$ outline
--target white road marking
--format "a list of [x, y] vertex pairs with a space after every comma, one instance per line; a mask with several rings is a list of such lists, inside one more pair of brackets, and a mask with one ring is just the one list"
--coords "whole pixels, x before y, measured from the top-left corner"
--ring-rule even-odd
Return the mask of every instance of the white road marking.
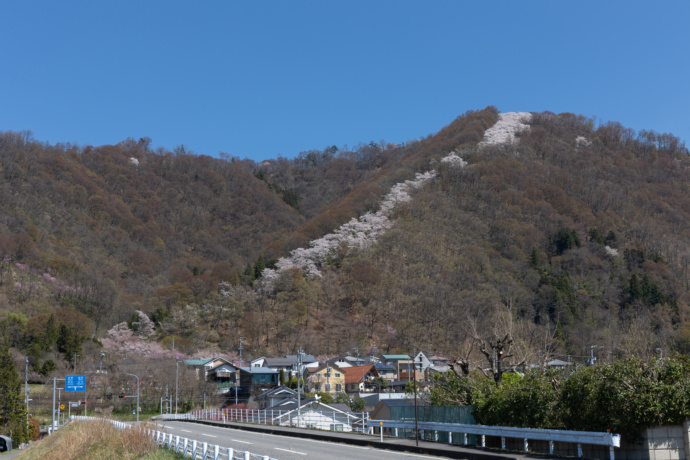
[[231, 441], [245, 444], [254, 444], [251, 442], [243, 441], [239, 440], [231, 439]]
[[214, 435], [206, 434], [203, 433], [200, 435], [210, 437], [214, 437], [214, 438], [218, 436]]
[[300, 452], [286, 449], [279, 448], [275, 448], [275, 450], [281, 450], [279, 451], [289, 452], [294, 454], [305, 455], [305, 456], [308, 454]]
[[190, 433], [193, 432], [189, 430], [179, 429], [177, 430]]

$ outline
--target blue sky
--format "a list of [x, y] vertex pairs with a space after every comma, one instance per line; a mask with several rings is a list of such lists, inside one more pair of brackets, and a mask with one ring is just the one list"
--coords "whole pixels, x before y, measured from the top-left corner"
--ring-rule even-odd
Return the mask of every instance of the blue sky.
[[296, 156], [300, 151], [383, 140], [393, 143], [414, 139], [436, 132], [465, 111], [495, 105], [502, 111], [535, 111], [572, 112], [605, 121], [614, 120], [632, 128], [674, 133], [690, 144], [690, 40], [687, 33], [690, 2], [590, 1], [566, 2], [375, 1], [315, 2], [155, 1], [39, 1], [3, 2], [0, 35], [0, 130], [32, 130], [37, 140], [91, 145], [114, 144], [128, 137], [151, 137], [153, 146], [171, 149], [181, 144], [197, 153], [217, 156], [219, 152], [255, 159]]

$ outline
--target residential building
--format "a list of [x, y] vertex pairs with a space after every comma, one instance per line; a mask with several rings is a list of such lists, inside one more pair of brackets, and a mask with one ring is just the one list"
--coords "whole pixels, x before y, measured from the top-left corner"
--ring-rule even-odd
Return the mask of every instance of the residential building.
[[368, 365], [347, 367], [342, 369], [345, 374], [345, 392], [350, 393], [369, 392], [374, 391], [371, 385], [371, 381], [379, 375], [374, 365]]
[[240, 384], [239, 386], [243, 388], [243, 391], [252, 393], [261, 389], [269, 389], [279, 385], [279, 372], [269, 368], [263, 367], [239, 367]]
[[412, 369], [412, 358], [408, 355], [404, 354], [399, 355], [383, 355], [382, 358], [383, 363], [394, 367], [396, 375], [397, 380], [404, 380], [400, 375], [401, 370], [407, 371]]
[[255, 397], [255, 401], [259, 404], [259, 409], [263, 410], [267, 409], [286, 410], [282, 407], [297, 402], [297, 391], [289, 388], [283, 385], [276, 387], [268, 390]]
[[374, 365], [379, 376], [380, 376], [389, 381], [393, 381], [397, 379], [397, 373], [395, 367], [387, 364], [379, 363]]
[[306, 367], [304, 372], [305, 384], [310, 391], [326, 392], [333, 394], [340, 393], [345, 391], [345, 375], [342, 368], [333, 365], [321, 364], [315, 368]]

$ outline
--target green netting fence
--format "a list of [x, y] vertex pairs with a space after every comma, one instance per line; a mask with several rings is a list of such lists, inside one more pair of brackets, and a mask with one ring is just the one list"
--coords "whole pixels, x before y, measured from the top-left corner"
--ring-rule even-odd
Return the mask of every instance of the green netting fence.
[[[451, 423], [473, 425], [477, 424], [472, 415], [472, 406], [417, 406], [417, 421], [424, 422]], [[391, 420], [406, 421], [414, 422], [415, 418], [415, 410], [414, 406], [395, 406], [390, 408], [391, 412]], [[435, 441], [435, 433], [427, 431], [420, 434], [420, 439], [431, 441]], [[398, 437], [414, 437], [414, 430], [410, 430], [398, 429]], [[455, 432], [452, 436], [452, 443], [464, 443], [464, 434]], [[441, 442], [448, 442], [448, 433], [438, 433], [438, 440]], [[477, 444], [477, 438], [473, 435], [469, 435], [467, 441], [471, 444]]]

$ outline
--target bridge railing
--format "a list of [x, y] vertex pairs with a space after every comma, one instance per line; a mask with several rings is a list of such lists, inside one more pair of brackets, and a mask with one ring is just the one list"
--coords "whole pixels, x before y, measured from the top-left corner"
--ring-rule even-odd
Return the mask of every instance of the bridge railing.
[[301, 412], [295, 410], [289, 411], [268, 409], [264, 410], [252, 409], [218, 409], [198, 410], [185, 414], [167, 414], [154, 417], [154, 419], [169, 420], [212, 420], [226, 422], [236, 422], [283, 426], [288, 426], [333, 431], [369, 433], [367, 422], [369, 416], [365, 413], [349, 413], [324, 409], [322, 410], [304, 408]]
[[[582, 457], [582, 444], [609, 446], [610, 459], [615, 460], [614, 447], [620, 447], [621, 435], [612, 433], [557, 430], [475, 425], [428, 422], [417, 422], [417, 429], [424, 433], [432, 432], [435, 441], [439, 441], [439, 433], [447, 433], [448, 443], [452, 442], [452, 433], [464, 434], [464, 445], [469, 444], [468, 437], [471, 435], [480, 436], [482, 448], [486, 446], [486, 436], [500, 437], [502, 450], [506, 448], [506, 438], [519, 439], [523, 440], [523, 447], [525, 451], [529, 451], [529, 440], [549, 441], [550, 454], [554, 455], [554, 442], [578, 444], [578, 457]], [[381, 440], [383, 436], [383, 428], [389, 428], [394, 436], [398, 435], [397, 429], [415, 430], [415, 422], [405, 421], [379, 420], [369, 420], [369, 427], [378, 427]]]
[[138, 428], [144, 430], [149, 437], [155, 442], [157, 447], [162, 448], [166, 448], [180, 454], [185, 458], [189, 457], [194, 459], [211, 460], [249, 460], [257, 458], [263, 460], [277, 460], [266, 456], [255, 454], [248, 451], [243, 451], [199, 441], [165, 432], [144, 427], [138, 427], [131, 423], [126, 423], [114, 420], [97, 417], [77, 416], [72, 416], [69, 420], [90, 421], [104, 421], [112, 423], [115, 428], [120, 429], [125, 429]]

